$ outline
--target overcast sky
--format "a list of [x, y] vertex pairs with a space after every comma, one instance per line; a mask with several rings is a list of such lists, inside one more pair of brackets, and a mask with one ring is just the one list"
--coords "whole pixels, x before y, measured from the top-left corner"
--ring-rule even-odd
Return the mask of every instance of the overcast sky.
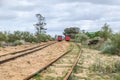
[[0, 0], [0, 31], [11, 31], [11, 32], [15, 30], [26, 31], [35, 32], [35, 28], [34, 28], [33, 24], [37, 23], [37, 19], [35, 15], [35, 14], [39, 13], [43, 15], [46, 19], [46, 21], [47, 25], [45, 26], [47, 29], [47, 33], [53, 36], [56, 34], [62, 34], [63, 30], [68, 27], [72, 27], [74, 26], [79, 27], [82, 31], [84, 28], [84, 30], [92, 32], [93, 31], [99, 31], [104, 23], [108, 23], [115, 33], [120, 31], [120, 0]]

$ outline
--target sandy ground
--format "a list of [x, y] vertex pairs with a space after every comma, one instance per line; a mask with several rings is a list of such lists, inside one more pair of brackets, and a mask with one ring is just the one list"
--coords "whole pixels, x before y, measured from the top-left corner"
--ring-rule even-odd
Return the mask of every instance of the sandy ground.
[[47, 43], [54, 42], [52, 41], [48, 42], [44, 42], [37, 44], [31, 44], [31, 43], [23, 45], [13, 46], [8, 46], [4, 48], [0, 47], [0, 55], [6, 54], [14, 52], [19, 51], [30, 48], [35, 47], [35, 46]]
[[119, 56], [115, 56], [103, 54], [100, 54], [100, 52], [96, 50], [89, 49], [83, 48], [83, 52], [78, 64], [77, 73], [72, 74], [74, 75], [78, 78], [77, 79], [73, 78], [75, 79], [73, 79], [72, 80], [93, 80], [114, 80], [109, 78], [111, 77], [107, 76], [102, 75], [104, 76], [99, 76], [94, 72], [89, 70], [91, 69], [89, 69], [90, 67], [91, 66], [96, 63], [103, 65], [110, 65], [115, 62], [115, 61], [120, 60], [120, 57]]
[[[24, 54], [28, 52], [30, 52], [34, 50], [36, 50], [44, 46], [39, 46], [41, 47], [38, 47], [34, 49], [29, 50], [15, 54], [13, 55], [9, 55], [0, 57], [0, 61], [11, 58], [12, 57], [18, 56]], [[41, 44], [37, 44], [32, 46], [32, 48], [38, 46], [38, 45], [42, 45], [42, 42]], [[45, 44], [44, 42], [43, 44]]]
[[78, 49], [79, 51], [78, 47], [76, 50], [76, 47], [72, 50], [73, 51], [67, 54], [56, 62], [51, 66], [41, 73], [38, 75], [42, 76], [37, 79], [35, 76], [33, 79], [30, 80], [63, 80], [63, 79], [67, 72], [68, 72], [75, 61], [78, 54]]
[[62, 54], [66, 51], [69, 46], [69, 44], [68, 43], [63, 41], [64, 42], [60, 42], [55, 44], [43, 49], [43, 50], [36, 52], [33, 54], [28, 55], [17, 59], [13, 61], [8, 62], [0, 65], [0, 76], [1, 80], [22, 80], [29, 75], [35, 72], [46, 65], [48, 63], [53, 60], [58, 56]]
[[36, 46], [38, 44], [29, 44], [25, 45], [15, 46], [9, 46], [4, 48], [0, 47], [0, 55], [1, 55], [13, 52], [22, 50], [32, 47]]

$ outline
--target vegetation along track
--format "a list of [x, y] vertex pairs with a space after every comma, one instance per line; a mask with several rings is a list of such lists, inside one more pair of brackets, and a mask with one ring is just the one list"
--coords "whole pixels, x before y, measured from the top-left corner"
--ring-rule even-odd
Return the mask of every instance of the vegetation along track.
[[[26, 55], [31, 54], [42, 49], [55, 43], [57, 42], [53, 42], [51, 43], [50, 43], [39, 45], [38, 46], [27, 49], [15, 52], [7, 54], [3, 56], [4, 55], [0, 56], [0, 64], [2, 64], [8, 62], [17, 58], [22, 57]], [[18, 55], [18, 53], [19, 53], [19, 54]]]
[[74, 67], [77, 63], [77, 62], [79, 59], [81, 53], [80, 52], [80, 46], [77, 44], [72, 43], [72, 47], [69, 49], [71, 50], [69, 50], [54, 60], [45, 66], [41, 69], [35, 73], [31, 75], [24, 79], [25, 80], [67, 80], [69, 77], [71, 73], [74, 68]]

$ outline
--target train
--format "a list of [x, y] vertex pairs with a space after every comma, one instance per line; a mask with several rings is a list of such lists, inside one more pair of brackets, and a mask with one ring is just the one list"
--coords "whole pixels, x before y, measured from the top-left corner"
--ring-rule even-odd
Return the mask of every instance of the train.
[[62, 41], [63, 39], [63, 37], [61, 36], [57, 36], [57, 41]]
[[71, 37], [70, 39], [70, 36], [65, 36], [65, 38], [62, 38], [64, 37], [60, 35], [58, 36], [57, 37], [57, 41], [61, 41], [65, 40], [66, 41], [70, 41]]

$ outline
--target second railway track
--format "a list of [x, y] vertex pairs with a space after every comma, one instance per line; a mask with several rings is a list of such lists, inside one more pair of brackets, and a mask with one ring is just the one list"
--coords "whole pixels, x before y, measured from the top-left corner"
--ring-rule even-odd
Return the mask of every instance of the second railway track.
[[26, 55], [31, 54], [42, 49], [55, 43], [57, 42], [51, 42], [53, 43], [48, 43], [40, 45], [30, 48], [24, 50], [18, 51], [11, 53], [5, 54], [0, 56], [0, 64], [2, 64], [10, 61], [15, 59]]
[[67, 51], [67, 52], [60, 56], [56, 59], [51, 62], [41, 69], [33, 74], [32, 74], [24, 79], [25, 80], [68, 80], [75, 66], [76, 66], [81, 54], [80, 51], [80, 46], [76, 44], [74, 44], [74, 47]]

